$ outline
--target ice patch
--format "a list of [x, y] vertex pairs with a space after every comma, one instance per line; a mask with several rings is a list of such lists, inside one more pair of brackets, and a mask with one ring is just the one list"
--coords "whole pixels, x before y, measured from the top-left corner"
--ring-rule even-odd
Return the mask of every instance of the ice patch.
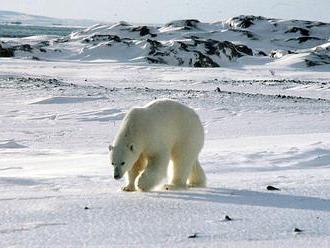
[[52, 97], [42, 100], [31, 103], [34, 104], [64, 104], [77, 103], [91, 101], [103, 100], [107, 98], [103, 97], [71, 97], [64, 96], [60, 97]]
[[126, 114], [127, 113], [120, 109], [105, 109], [100, 111], [96, 111], [85, 113], [82, 114], [87, 117], [80, 118], [81, 121], [95, 121], [104, 122], [111, 121], [122, 120]]
[[0, 168], [0, 171], [14, 170], [19, 170], [24, 168], [20, 167], [7, 167], [5, 168]]
[[15, 142], [16, 141], [10, 140], [12, 141], [3, 142], [5, 143], [0, 143], [0, 149], [17, 149], [26, 148], [27, 146], [22, 145]]
[[33, 179], [22, 178], [14, 177], [0, 177], [0, 185], [12, 185], [29, 186], [33, 186], [42, 184], [44, 184], [38, 181]]
[[56, 120], [58, 117], [58, 115], [54, 114], [50, 115], [34, 118], [31, 118], [31, 120]]
[[22, 224], [18, 224], [18, 226], [11, 225], [11, 227], [4, 228], [0, 229], [0, 233], [3, 234], [7, 234], [16, 232], [29, 231], [43, 227], [54, 226], [63, 225], [67, 225], [64, 223], [24, 223]]

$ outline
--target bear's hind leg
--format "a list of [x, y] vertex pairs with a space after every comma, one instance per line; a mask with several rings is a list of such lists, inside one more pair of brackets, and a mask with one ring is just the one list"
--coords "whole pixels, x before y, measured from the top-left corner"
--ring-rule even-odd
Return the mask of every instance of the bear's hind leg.
[[121, 188], [123, 189], [121, 190], [129, 192], [136, 191], [135, 183], [136, 179], [144, 168], [145, 168], [146, 163], [146, 159], [142, 156], [144, 155], [140, 155], [139, 159], [137, 160], [131, 169], [127, 173], [127, 178], [126, 176], [127, 184]]
[[187, 180], [192, 170], [193, 164], [194, 164], [195, 158], [191, 158], [189, 155], [181, 154], [178, 156], [173, 156], [172, 161], [173, 159], [173, 166], [172, 177], [169, 184], [168, 184], [163, 187], [167, 190], [186, 189], [187, 187]]
[[197, 159], [194, 164], [191, 172], [188, 178], [188, 179], [187, 183], [189, 187], [205, 187], [206, 185], [206, 177], [204, 171], [200, 165], [199, 161]]
[[169, 153], [165, 153], [154, 156], [152, 158], [148, 159], [148, 163], [146, 167], [146, 168], [138, 179], [138, 184], [137, 182], [138, 188], [142, 191], [149, 191], [160, 183], [161, 180], [166, 177], [167, 170], [169, 162]]

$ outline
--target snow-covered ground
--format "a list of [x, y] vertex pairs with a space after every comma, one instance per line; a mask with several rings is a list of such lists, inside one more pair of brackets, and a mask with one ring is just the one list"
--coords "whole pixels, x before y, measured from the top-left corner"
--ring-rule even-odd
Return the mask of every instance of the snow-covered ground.
[[[49, 62], [1, 58], [0, 66], [0, 247], [330, 247], [330, 69], [326, 66], [305, 70], [287, 67], [283, 64], [262, 65], [249, 63], [249, 58], [242, 58], [232, 67], [207, 69], [119, 63], [93, 62]], [[146, 193], [130, 193], [119, 191], [123, 181], [115, 181], [109, 164], [107, 146], [111, 142], [126, 111], [132, 106], [144, 104], [156, 98], [171, 98], [193, 107], [200, 115], [206, 130], [206, 141], [200, 159], [208, 179], [208, 188], [182, 191], [158, 191]], [[267, 186], [277, 187], [281, 191], [268, 191]], [[295, 227], [303, 232], [294, 232]], [[232, 221], [225, 220], [227, 214]]]

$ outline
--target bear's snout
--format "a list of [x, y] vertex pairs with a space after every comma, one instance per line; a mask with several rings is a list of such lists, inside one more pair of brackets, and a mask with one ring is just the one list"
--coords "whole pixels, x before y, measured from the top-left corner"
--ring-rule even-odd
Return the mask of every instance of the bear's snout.
[[121, 178], [120, 172], [118, 168], [115, 168], [114, 171], [114, 179], [118, 180], [119, 179]]

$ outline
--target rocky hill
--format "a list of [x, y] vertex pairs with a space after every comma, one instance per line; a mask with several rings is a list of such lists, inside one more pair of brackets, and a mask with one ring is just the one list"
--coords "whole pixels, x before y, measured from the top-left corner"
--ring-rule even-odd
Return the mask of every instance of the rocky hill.
[[176, 66], [207, 67], [215, 67], [226, 66], [237, 61], [242, 57], [249, 56], [264, 63], [276, 61], [283, 61], [293, 66], [300, 66], [309, 67], [330, 64], [330, 24], [321, 22], [297, 20], [284, 20], [254, 16], [237, 16], [224, 21], [213, 23], [204, 23], [194, 19], [173, 21], [162, 26], [140, 26], [122, 22], [112, 25], [98, 24], [63, 37], [44, 36], [32, 37], [21, 39], [9, 39], [0, 41], [0, 56], [28, 58], [39, 60], [81, 60], [88, 61], [101, 60], [125, 62], [165, 64]]

